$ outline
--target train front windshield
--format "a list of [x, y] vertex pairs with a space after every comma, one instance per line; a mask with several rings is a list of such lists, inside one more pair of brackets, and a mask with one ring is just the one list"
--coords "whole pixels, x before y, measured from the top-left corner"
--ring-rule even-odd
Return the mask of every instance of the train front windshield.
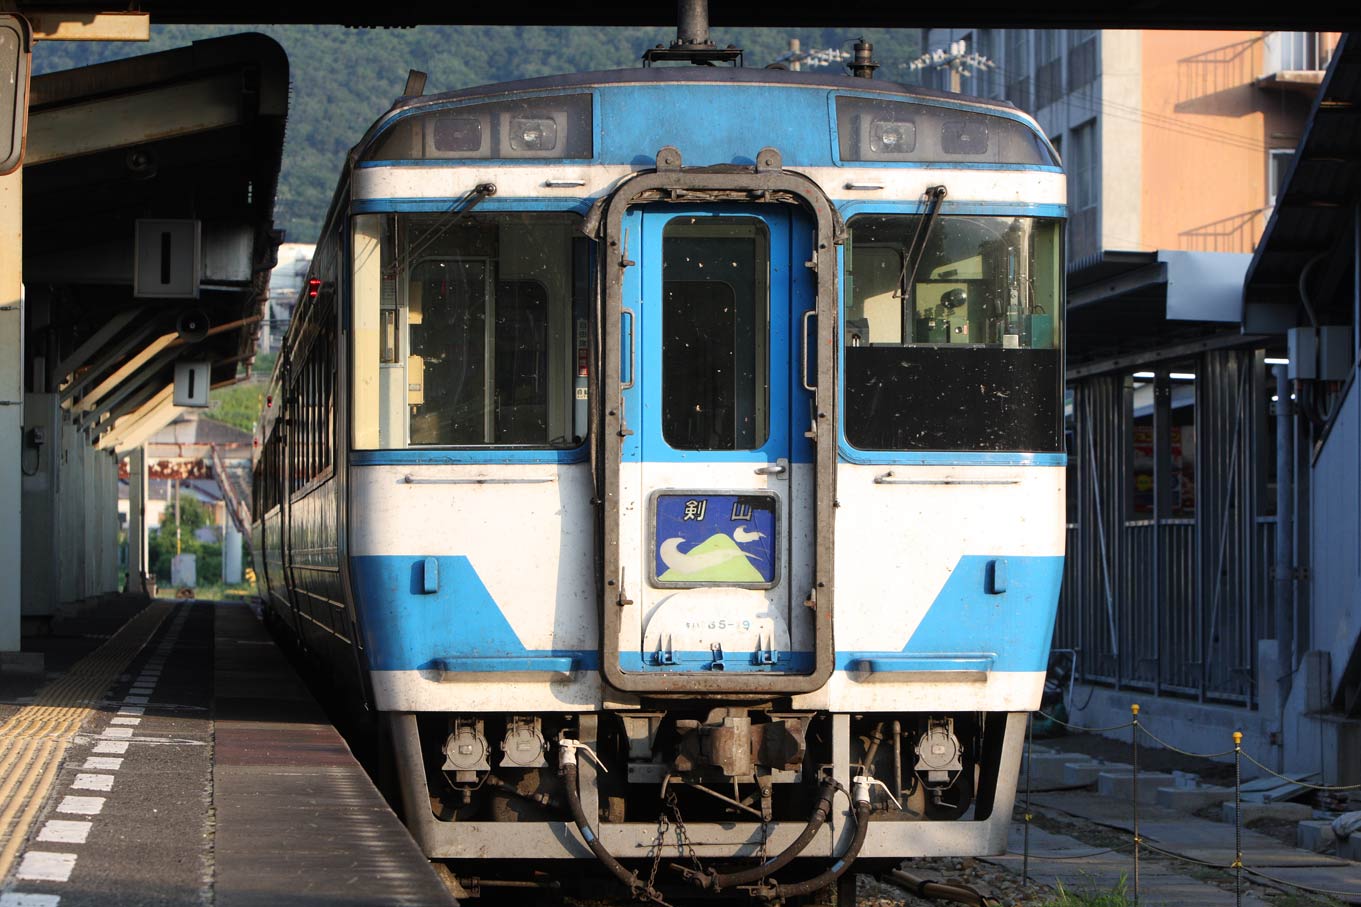
[[564, 213], [478, 212], [473, 213], [361, 215], [355, 222], [355, 369], [356, 447], [362, 449], [434, 446], [575, 448], [584, 440], [585, 424], [577, 386], [585, 387], [587, 242], [578, 231], [579, 217]]
[[1054, 452], [1063, 450], [1061, 417], [1063, 277], [1060, 221], [1012, 216], [922, 215], [873, 215], [854, 216], [848, 223], [844, 325], [844, 429], [847, 442], [861, 450], [1016, 451]]

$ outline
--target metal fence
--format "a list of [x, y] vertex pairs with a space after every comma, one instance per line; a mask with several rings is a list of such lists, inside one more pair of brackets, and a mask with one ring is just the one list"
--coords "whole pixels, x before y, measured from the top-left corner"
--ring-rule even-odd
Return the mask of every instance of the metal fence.
[[[1143, 383], [1152, 388], [1153, 490], [1143, 489], [1142, 508], [1135, 507], [1135, 385], [1131, 374], [1090, 376], [1073, 383], [1073, 412], [1069, 427], [1069, 521], [1067, 558], [1054, 646], [1078, 650], [1078, 680], [1166, 695], [1255, 706], [1257, 641], [1271, 636], [1271, 571], [1274, 552], [1274, 516], [1267, 512], [1270, 457], [1265, 370], [1259, 351], [1211, 351], [1169, 369], [1165, 365]], [[1194, 405], [1194, 506], [1172, 510], [1169, 489], [1180, 477], [1171, 470], [1172, 380], [1168, 373], [1194, 373], [1194, 401], [1175, 405]], [[1150, 435], [1144, 413], [1144, 441]]]

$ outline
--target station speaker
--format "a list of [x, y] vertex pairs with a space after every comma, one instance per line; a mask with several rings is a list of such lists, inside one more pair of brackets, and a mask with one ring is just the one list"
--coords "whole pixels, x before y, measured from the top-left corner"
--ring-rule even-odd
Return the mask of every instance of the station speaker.
[[208, 314], [200, 309], [191, 309], [181, 313], [177, 319], [176, 327], [179, 338], [186, 342], [193, 343], [206, 339], [211, 324]]

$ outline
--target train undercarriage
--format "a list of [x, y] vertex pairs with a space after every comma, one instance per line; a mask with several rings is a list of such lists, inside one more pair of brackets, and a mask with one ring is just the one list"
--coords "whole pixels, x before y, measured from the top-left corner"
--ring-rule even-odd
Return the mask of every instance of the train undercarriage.
[[635, 899], [656, 904], [699, 895], [728, 895], [774, 904], [827, 897], [856, 872], [885, 870], [907, 857], [998, 853], [1005, 848], [1025, 727], [1024, 713], [852, 714], [784, 710], [771, 703], [732, 703], [704, 707], [663, 701], [641, 710], [542, 715], [393, 713], [387, 715], [408, 827], [430, 859], [444, 862], [459, 891], [473, 896], [525, 886], [554, 889], [582, 875], [580, 860], [593, 859]]

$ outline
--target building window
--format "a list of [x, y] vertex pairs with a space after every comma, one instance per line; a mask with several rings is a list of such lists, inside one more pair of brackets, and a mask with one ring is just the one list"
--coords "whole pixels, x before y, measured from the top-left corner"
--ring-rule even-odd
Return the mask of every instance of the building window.
[[1063, 97], [1063, 61], [1059, 59], [1053, 59], [1039, 65], [1036, 75], [1035, 98], [1036, 109], [1041, 109], [1055, 103]]
[[1094, 30], [1078, 30], [1069, 32], [1069, 45], [1067, 65], [1068, 89], [1070, 93], [1075, 92], [1095, 81], [1097, 68], [1097, 48], [1099, 32]]
[[1037, 62], [1041, 64], [1058, 59], [1063, 41], [1064, 32], [1055, 30], [1036, 30], [1037, 40]]
[[1071, 130], [1069, 178], [1069, 202], [1071, 208], [1078, 211], [1093, 207], [1097, 204], [1096, 123], [1094, 118]]
[[1274, 206], [1280, 193], [1285, 187], [1286, 179], [1295, 153], [1293, 149], [1272, 149], [1270, 153], [1268, 179], [1268, 206]]

